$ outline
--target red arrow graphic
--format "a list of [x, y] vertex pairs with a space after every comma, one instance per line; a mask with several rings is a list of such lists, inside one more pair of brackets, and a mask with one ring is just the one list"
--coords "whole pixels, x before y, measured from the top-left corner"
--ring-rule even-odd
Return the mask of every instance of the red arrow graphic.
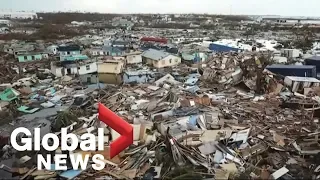
[[110, 158], [112, 158], [128, 147], [132, 144], [133, 144], [133, 127], [109, 109], [103, 105], [104, 104], [99, 103], [99, 114], [98, 116], [99, 120], [103, 122], [109, 126], [121, 135], [121, 136], [114, 141], [110, 144]]

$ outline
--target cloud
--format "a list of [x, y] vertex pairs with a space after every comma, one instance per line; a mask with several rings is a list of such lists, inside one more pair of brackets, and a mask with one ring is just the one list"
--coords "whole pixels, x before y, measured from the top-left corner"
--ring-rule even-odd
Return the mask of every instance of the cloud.
[[200, 13], [223, 14], [241, 14], [262, 15], [266, 15], [270, 14], [275, 15], [320, 16], [320, 12], [315, 7], [320, 6], [320, 0], [307, 0], [307, 3], [300, 0], [255, 0], [257, 1], [249, 0], [53, 0], [49, 1], [43, 0], [1, 0], [1, 9], [47, 11], [86, 11], [106, 13]]

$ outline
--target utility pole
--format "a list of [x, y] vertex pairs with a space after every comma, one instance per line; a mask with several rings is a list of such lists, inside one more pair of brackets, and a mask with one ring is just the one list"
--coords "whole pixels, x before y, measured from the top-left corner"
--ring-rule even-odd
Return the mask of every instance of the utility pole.
[[95, 57], [97, 69], [97, 83], [99, 90], [98, 97], [99, 95], [98, 99], [100, 99], [100, 95], [101, 89], [99, 79], [98, 66], [98, 59], [99, 58]]

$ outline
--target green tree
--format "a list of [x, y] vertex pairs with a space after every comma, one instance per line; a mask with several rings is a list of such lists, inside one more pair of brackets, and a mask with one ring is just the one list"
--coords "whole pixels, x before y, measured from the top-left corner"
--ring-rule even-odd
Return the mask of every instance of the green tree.
[[304, 26], [301, 28], [294, 29], [293, 33], [295, 34], [296, 38], [293, 43], [293, 45], [295, 48], [302, 49], [302, 50], [304, 53], [308, 50], [309, 50], [313, 47], [313, 43], [314, 41], [315, 35], [311, 29], [307, 26]]
[[248, 39], [249, 39], [250, 36], [254, 37], [257, 33], [258, 32], [258, 28], [253, 25], [252, 25], [242, 34], [247, 37], [245, 38]]

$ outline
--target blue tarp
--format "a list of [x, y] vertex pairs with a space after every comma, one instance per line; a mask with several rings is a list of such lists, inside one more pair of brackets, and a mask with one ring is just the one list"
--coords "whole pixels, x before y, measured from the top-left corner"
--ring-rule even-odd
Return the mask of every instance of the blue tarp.
[[209, 45], [209, 49], [212, 51], [219, 52], [228, 52], [232, 51], [237, 52], [241, 51], [241, 49], [227, 46], [226, 45], [222, 45], [213, 43]]
[[191, 115], [189, 118], [188, 124], [193, 125], [191, 126], [196, 126], [197, 125], [197, 121], [198, 117], [197, 115]]
[[62, 177], [69, 179], [73, 179], [79, 175], [81, 174], [82, 170], [70, 170], [62, 172], [59, 176]]

